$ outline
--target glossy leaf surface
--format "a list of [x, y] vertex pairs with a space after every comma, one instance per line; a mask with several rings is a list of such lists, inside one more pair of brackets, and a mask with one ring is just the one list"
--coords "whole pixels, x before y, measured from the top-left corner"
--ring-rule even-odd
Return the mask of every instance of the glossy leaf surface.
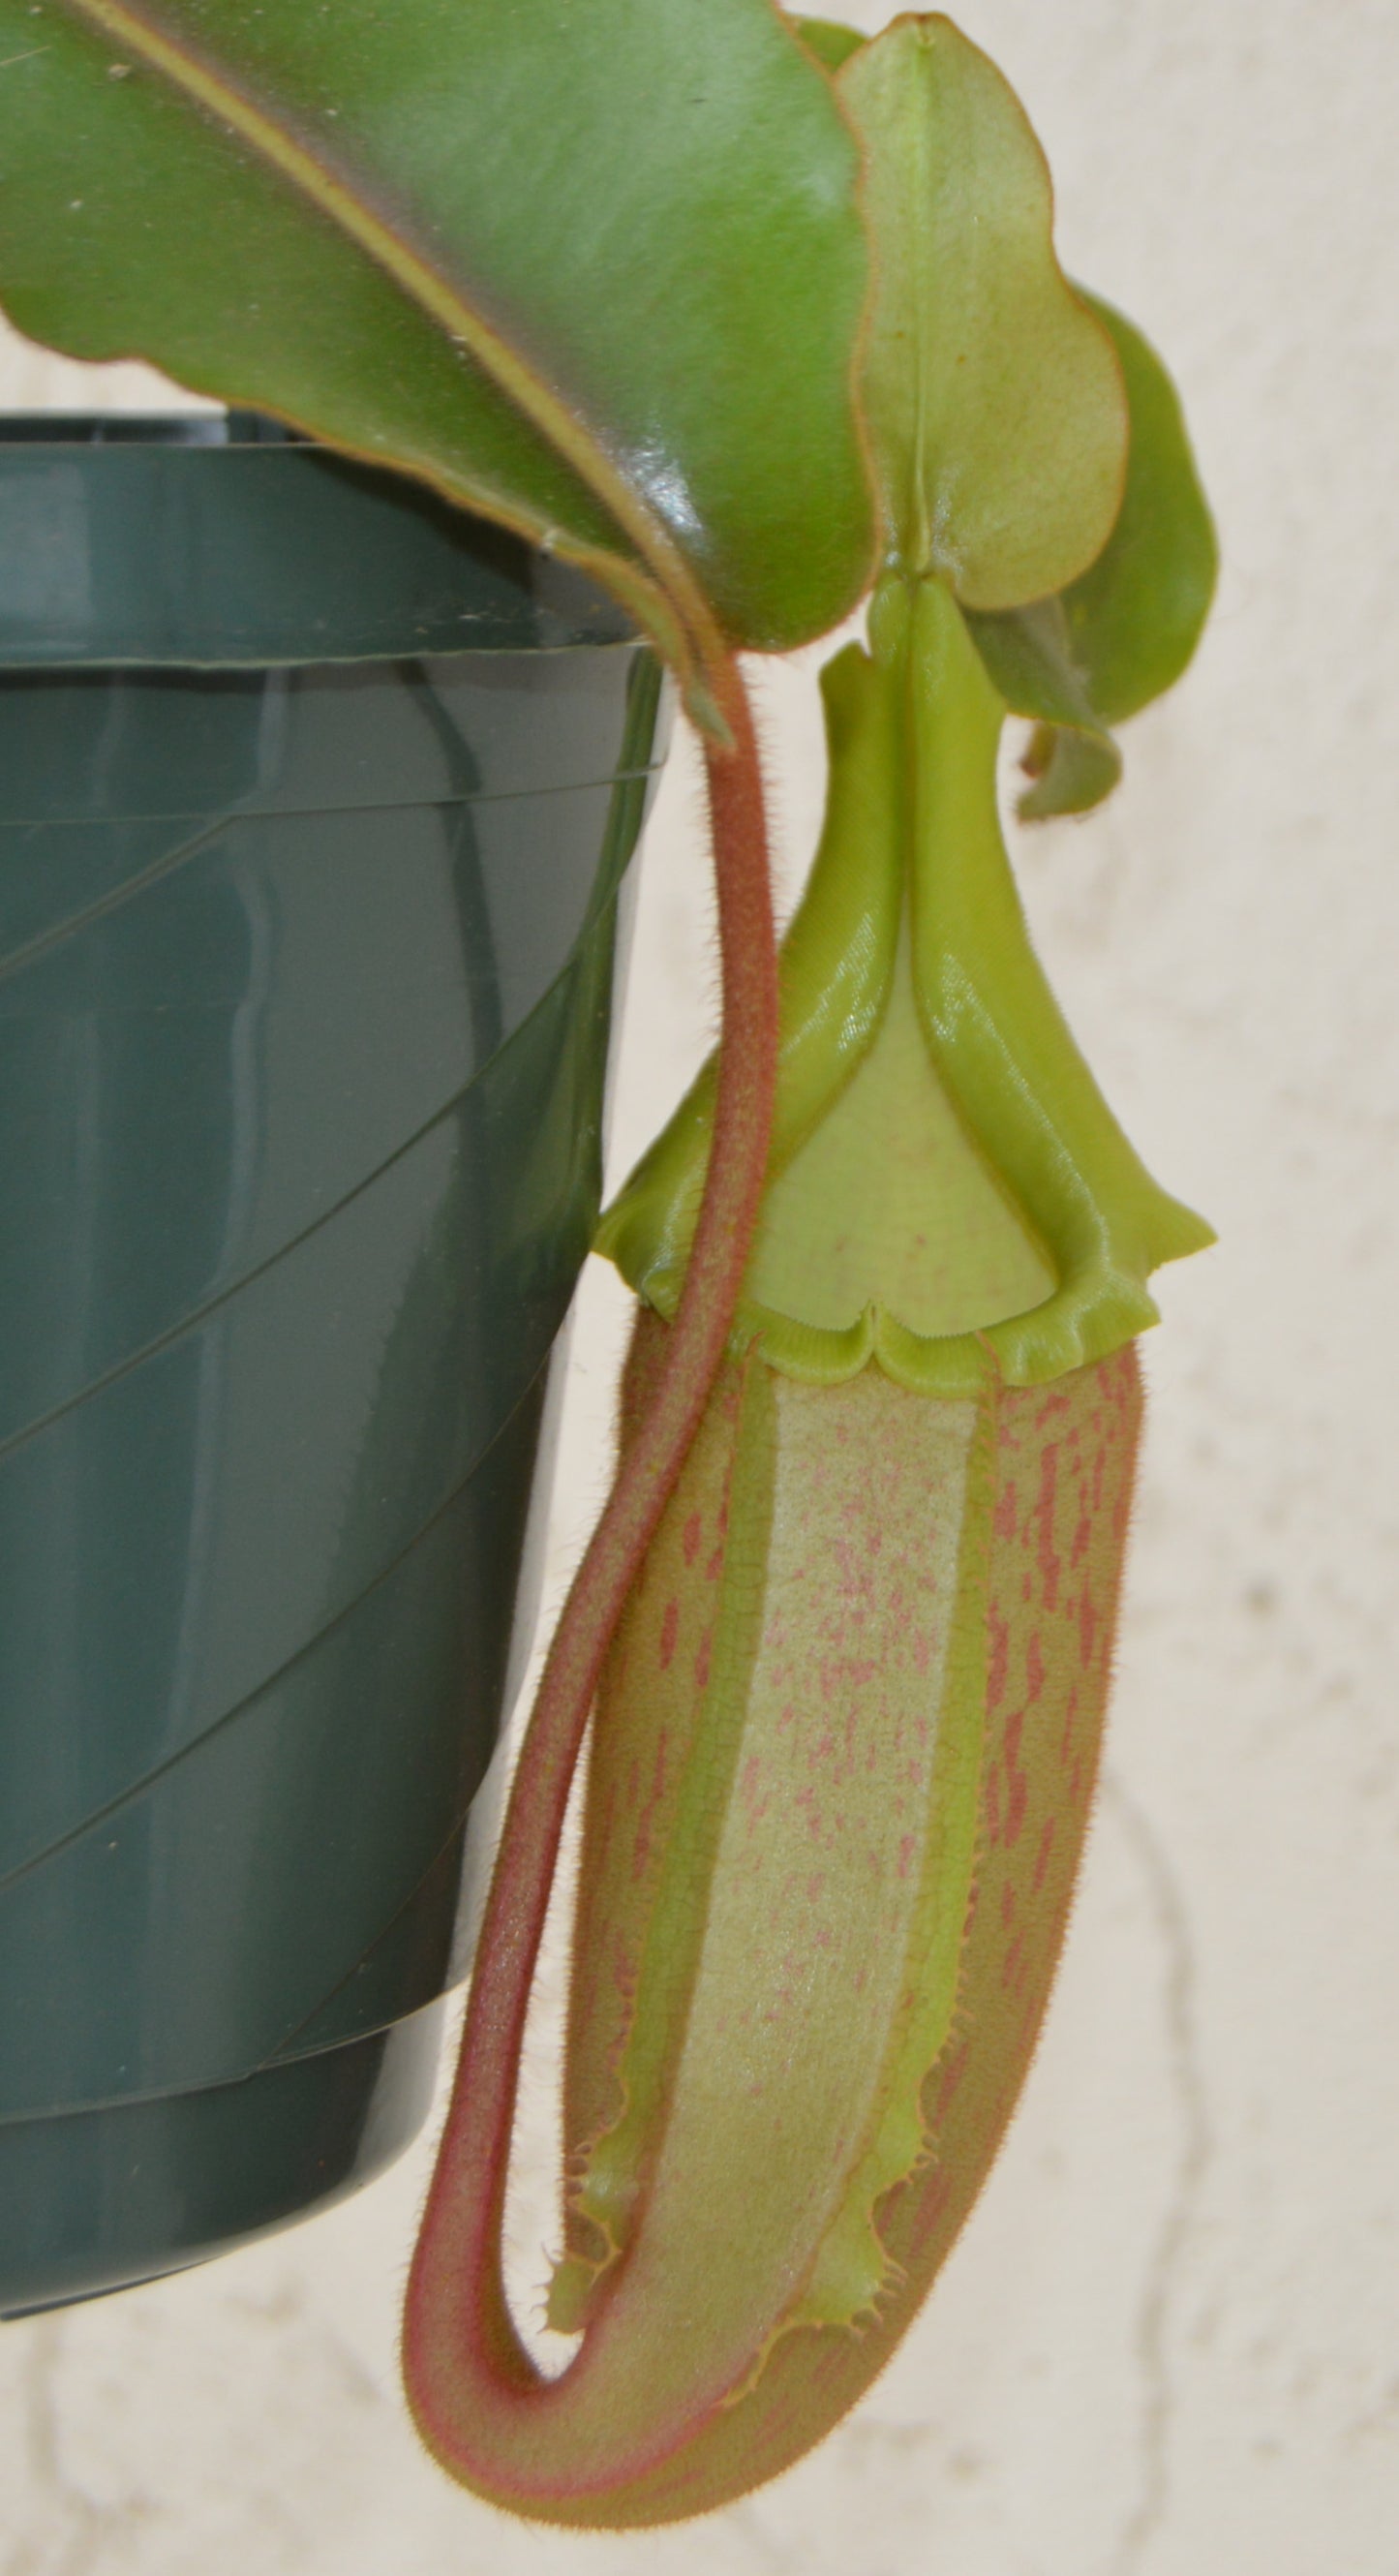
[[82, 358], [143, 355], [195, 389], [259, 405], [373, 460], [400, 465], [603, 574], [676, 656], [716, 622], [730, 641], [778, 647], [824, 630], [854, 601], [867, 575], [871, 529], [848, 380], [867, 263], [855, 201], [856, 151], [825, 80], [767, 0], [510, 0], [342, 0], [253, 7], [245, 0], [0, 0], [1, 299], [21, 328]]

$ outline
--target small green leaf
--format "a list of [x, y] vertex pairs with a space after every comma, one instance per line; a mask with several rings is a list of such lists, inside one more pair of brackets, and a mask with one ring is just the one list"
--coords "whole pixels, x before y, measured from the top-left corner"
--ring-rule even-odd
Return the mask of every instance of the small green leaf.
[[1021, 768], [1032, 783], [1017, 799], [1017, 815], [1026, 822], [1085, 814], [1103, 801], [1120, 781], [1123, 758], [1112, 736], [1095, 730], [1077, 730], [1046, 724], [1036, 727], [1021, 760]]
[[997, 692], [1011, 712], [1039, 719], [1023, 764], [1034, 783], [1017, 804], [1022, 820], [1085, 812], [1108, 795], [1121, 778], [1121, 753], [1092, 706], [1072, 659], [1062, 598], [1056, 597], [1019, 610], [993, 615], [968, 615], [967, 625]]
[[1041, 149], [1011, 89], [985, 56], [942, 15], [901, 20], [847, 61], [837, 84], [868, 152], [866, 200], [875, 248], [876, 291], [864, 365], [864, 394], [890, 559], [906, 575], [940, 572], [967, 608], [1004, 609], [1046, 596], [1084, 572], [1108, 539], [1121, 502], [1126, 467], [1127, 413], [1122, 374], [1109, 334], [1065, 280], [1052, 247], [1052, 190]]
[[715, 639], [781, 647], [828, 628], [855, 600], [868, 574], [871, 527], [849, 383], [867, 259], [855, 201], [857, 153], [825, 80], [766, 0], [510, 0], [282, 1], [263, 9], [223, 0], [0, 0], [0, 149], [5, 216], [0, 295], [19, 327], [82, 358], [143, 355], [192, 388], [267, 408], [364, 457], [402, 467], [601, 574], [677, 658]]
[[1178, 680], [1193, 655], [1212, 600], [1218, 568], [1217, 542], [1176, 390], [1162, 362], [1138, 329], [1101, 299], [1088, 297], [1116, 344], [1127, 387], [1131, 424], [1127, 478], [1121, 510], [1104, 553], [1062, 594], [1070, 651], [1091, 701], [1105, 723], [1116, 725], [1133, 715]]
[[836, 71], [868, 41], [860, 32], [841, 23], [815, 17], [795, 17], [792, 22], [806, 48], [830, 71]]
[[1089, 298], [1115, 340], [1127, 385], [1131, 423], [1127, 479], [1122, 507], [1106, 547], [1088, 571], [1057, 597], [1011, 613], [969, 616], [969, 627], [999, 695], [1013, 712], [1038, 719], [1023, 765], [1033, 782], [1018, 804], [1025, 821], [1084, 812], [1107, 796], [1121, 775], [1121, 757], [1107, 728], [1130, 717], [1177, 680], [1192, 655], [1210, 605], [1217, 569], [1216, 540], [1174, 387], [1161, 361], [1136, 329], [1100, 300]]

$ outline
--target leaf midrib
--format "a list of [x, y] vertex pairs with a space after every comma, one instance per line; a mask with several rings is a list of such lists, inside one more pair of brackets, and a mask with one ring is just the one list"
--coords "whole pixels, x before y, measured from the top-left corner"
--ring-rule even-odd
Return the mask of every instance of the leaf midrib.
[[598, 437], [471, 301], [287, 122], [189, 44], [164, 32], [147, 12], [118, 0], [58, 0], [68, 13], [122, 45], [232, 132], [385, 272], [457, 344], [463, 347], [599, 499], [634, 547], [676, 612], [702, 665], [722, 660], [726, 649], [713, 612], [678, 547]]

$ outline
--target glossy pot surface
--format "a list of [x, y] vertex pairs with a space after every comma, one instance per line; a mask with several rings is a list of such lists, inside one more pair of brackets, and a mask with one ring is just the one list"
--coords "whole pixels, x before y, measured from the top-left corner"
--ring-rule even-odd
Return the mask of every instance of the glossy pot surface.
[[657, 667], [614, 609], [587, 586], [415, 491], [235, 417], [182, 422], [6, 423], [0, 439], [0, 2059], [0, 2312], [83, 2295], [195, 2259], [362, 2182], [408, 2140], [427, 2106], [441, 1993], [455, 1978], [464, 1820], [499, 1724], [549, 1357], [596, 1214], [604, 1079], [624, 877], [659, 756]]

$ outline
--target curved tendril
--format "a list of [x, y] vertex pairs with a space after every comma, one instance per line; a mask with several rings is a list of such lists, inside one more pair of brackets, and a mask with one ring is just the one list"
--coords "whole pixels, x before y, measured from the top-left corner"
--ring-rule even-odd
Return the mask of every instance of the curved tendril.
[[453, 2093], [410, 2278], [404, 2330], [404, 2372], [410, 2404], [427, 2445], [450, 2472], [469, 2477], [504, 2454], [527, 2487], [526, 2452], [588, 2374], [586, 2349], [560, 2380], [549, 2382], [535, 2369], [511, 2319], [501, 2271], [501, 2238], [521, 2045], [572, 1778], [602, 1665], [636, 1574], [683, 1464], [722, 1358], [760, 1203], [768, 1157], [777, 1043], [777, 978], [764, 800], [751, 708], [736, 661], [706, 675], [728, 739], [705, 745], [719, 921], [723, 1022], [714, 1141], [687, 1280], [651, 1406], [631, 1443], [558, 1622], [516, 1772], [480, 1937]]

